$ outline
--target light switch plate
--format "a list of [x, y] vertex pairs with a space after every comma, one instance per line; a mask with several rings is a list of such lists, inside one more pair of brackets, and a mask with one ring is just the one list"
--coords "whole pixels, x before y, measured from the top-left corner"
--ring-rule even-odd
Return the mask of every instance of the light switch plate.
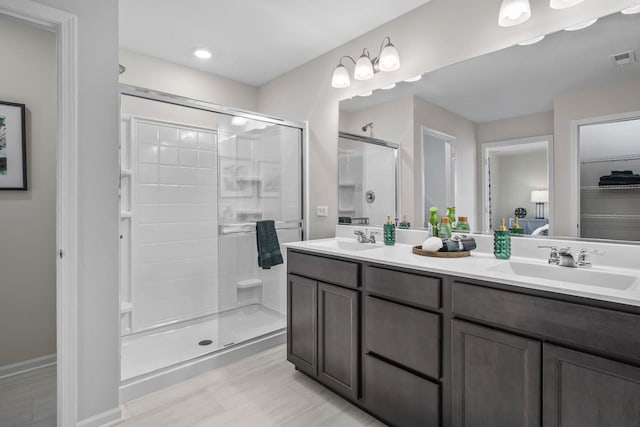
[[316, 209], [316, 215], [319, 217], [327, 217], [328, 215], [328, 206], [317, 206]]

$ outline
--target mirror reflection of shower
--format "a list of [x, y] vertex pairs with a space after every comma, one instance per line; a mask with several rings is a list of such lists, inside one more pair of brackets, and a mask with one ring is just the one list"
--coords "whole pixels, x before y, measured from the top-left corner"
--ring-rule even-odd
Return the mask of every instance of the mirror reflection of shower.
[[[389, 214], [393, 218], [397, 218], [397, 203], [398, 199], [397, 182], [398, 167], [397, 162], [397, 153], [398, 145], [373, 138], [340, 132], [338, 147], [338, 161], [339, 167], [338, 186], [338, 199], [339, 224], [363, 224], [382, 225]], [[362, 128], [373, 126], [371, 122]]]

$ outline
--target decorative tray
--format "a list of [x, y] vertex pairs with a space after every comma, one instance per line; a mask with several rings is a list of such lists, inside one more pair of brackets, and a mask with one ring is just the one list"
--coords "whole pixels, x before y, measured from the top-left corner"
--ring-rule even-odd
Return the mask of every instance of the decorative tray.
[[455, 258], [466, 257], [470, 256], [470, 251], [446, 252], [440, 252], [426, 251], [422, 250], [421, 245], [413, 246], [412, 253], [418, 255], [432, 257], [451, 258]]

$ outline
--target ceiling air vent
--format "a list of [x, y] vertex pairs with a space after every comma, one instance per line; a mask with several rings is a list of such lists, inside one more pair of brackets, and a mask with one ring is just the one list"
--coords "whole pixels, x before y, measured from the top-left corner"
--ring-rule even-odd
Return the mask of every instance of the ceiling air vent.
[[610, 56], [611, 60], [615, 65], [622, 66], [634, 63], [636, 60], [634, 50], [628, 51], [616, 54]]

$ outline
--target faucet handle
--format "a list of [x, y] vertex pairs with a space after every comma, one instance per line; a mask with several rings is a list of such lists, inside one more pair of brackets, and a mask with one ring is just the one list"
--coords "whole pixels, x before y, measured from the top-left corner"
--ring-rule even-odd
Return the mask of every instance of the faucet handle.
[[584, 248], [580, 248], [578, 259], [577, 263], [579, 267], [591, 267], [592, 265], [589, 258], [589, 254], [604, 255], [605, 251], [601, 250], [597, 250]]
[[559, 254], [559, 249], [555, 246], [541, 245], [537, 247], [539, 248], [543, 248], [550, 249], [550, 253], [548, 261], [549, 264], [554, 264], [559, 265], [560, 261]]
[[565, 247], [563, 248], [559, 248], [558, 250], [559, 254], [564, 255], [570, 255], [571, 247]]
[[363, 231], [359, 230], [355, 230], [354, 233], [354, 235], [360, 236], [364, 236], [365, 235]]

